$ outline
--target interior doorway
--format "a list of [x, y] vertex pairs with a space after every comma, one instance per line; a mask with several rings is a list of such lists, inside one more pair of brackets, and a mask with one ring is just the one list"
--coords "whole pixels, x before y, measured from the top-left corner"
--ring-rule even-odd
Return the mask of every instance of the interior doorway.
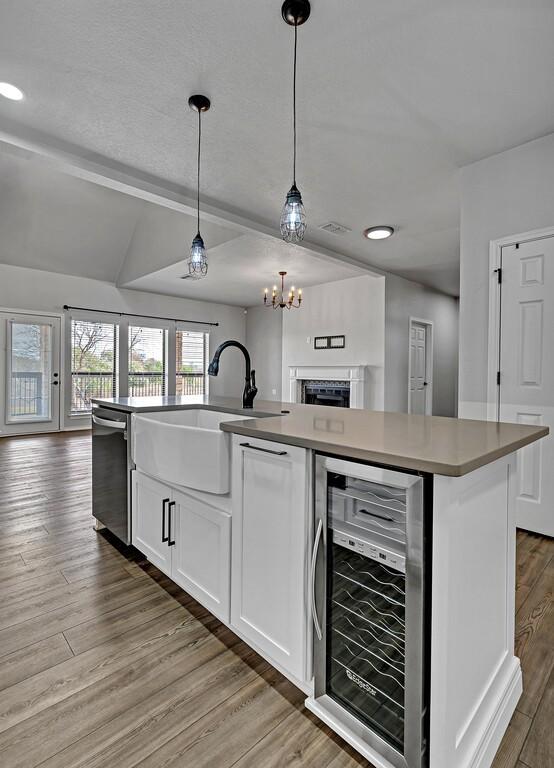
[[60, 427], [60, 398], [61, 382], [60, 351], [61, 319], [57, 316], [0, 310], [0, 434], [29, 434], [58, 431]]
[[496, 417], [503, 421], [550, 426], [551, 434], [542, 440], [521, 450], [518, 455], [518, 468], [516, 518], [518, 527], [554, 537], [554, 358], [552, 354], [554, 326], [554, 230], [547, 234], [528, 235], [493, 244], [492, 269], [494, 291], [491, 297], [492, 318], [496, 339], [489, 364], [496, 363]]
[[427, 415], [432, 415], [433, 333], [433, 326], [432, 321], [415, 318], [410, 318], [409, 331], [409, 370], [408, 393], [408, 413], [412, 414]]

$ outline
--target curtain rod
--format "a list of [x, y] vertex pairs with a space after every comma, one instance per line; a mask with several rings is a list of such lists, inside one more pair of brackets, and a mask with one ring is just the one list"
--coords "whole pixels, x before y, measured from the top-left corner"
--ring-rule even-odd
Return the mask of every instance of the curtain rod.
[[138, 314], [132, 313], [111, 311], [64, 305], [63, 310], [75, 310], [96, 313], [100, 313], [121, 316], [169, 321], [186, 323], [213, 326], [219, 326], [219, 322], [213, 322], [193, 320], [187, 320], [142, 314]]

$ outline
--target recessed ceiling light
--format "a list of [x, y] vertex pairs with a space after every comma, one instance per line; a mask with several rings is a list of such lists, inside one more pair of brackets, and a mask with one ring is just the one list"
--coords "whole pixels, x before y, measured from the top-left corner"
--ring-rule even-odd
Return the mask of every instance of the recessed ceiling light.
[[377, 240], [389, 238], [394, 232], [393, 227], [389, 226], [374, 226], [364, 230], [364, 236], [369, 239]]
[[18, 101], [23, 99], [24, 95], [22, 91], [14, 85], [6, 82], [0, 82], [0, 95], [8, 99]]

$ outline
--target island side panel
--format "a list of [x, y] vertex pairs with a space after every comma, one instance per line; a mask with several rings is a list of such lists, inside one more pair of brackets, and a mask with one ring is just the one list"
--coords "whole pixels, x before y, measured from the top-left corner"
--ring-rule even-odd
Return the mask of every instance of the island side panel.
[[522, 680], [519, 659], [514, 656], [515, 576], [515, 536], [516, 456], [512, 454], [460, 478], [434, 476], [431, 647], [430, 768], [486, 768], [490, 765], [522, 691]]

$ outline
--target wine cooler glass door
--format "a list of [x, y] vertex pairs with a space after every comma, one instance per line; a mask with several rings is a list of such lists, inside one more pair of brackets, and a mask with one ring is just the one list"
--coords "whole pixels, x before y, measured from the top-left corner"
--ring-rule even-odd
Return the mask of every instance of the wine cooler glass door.
[[334, 540], [329, 542], [328, 563], [328, 588], [326, 618], [327, 652], [327, 693], [400, 752], [404, 751], [405, 677], [406, 662], [405, 651], [405, 575], [337, 543], [337, 532], [329, 531]]
[[369, 757], [372, 750], [400, 768], [422, 768], [425, 764], [425, 737], [426, 707], [424, 699], [423, 528], [423, 478], [415, 474], [401, 473], [318, 455], [316, 460], [315, 531], [313, 567], [314, 657], [315, 682], [314, 705], [330, 722], [335, 722], [342, 732], [350, 732], [354, 743], [367, 745]]

